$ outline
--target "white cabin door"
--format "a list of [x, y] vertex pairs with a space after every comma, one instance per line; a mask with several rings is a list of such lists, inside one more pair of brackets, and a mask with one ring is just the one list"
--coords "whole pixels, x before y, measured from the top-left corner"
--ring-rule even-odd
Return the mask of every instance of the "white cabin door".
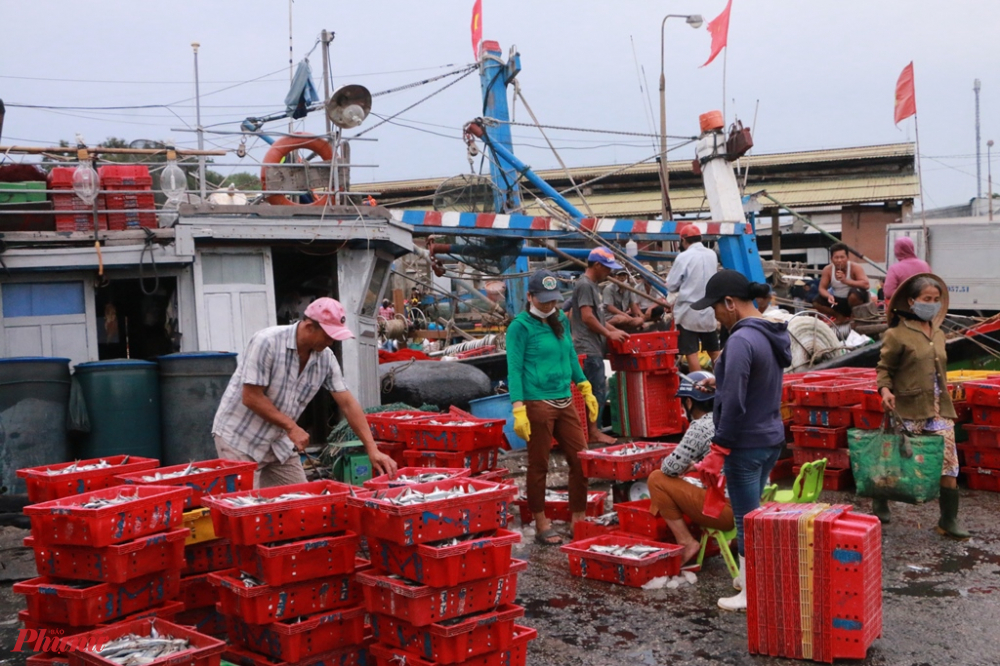
[[198, 324], [199, 349], [203, 351], [228, 351], [242, 353], [252, 334], [264, 328], [277, 325], [273, 273], [270, 248], [230, 250], [216, 249], [199, 251], [195, 266], [196, 305]]

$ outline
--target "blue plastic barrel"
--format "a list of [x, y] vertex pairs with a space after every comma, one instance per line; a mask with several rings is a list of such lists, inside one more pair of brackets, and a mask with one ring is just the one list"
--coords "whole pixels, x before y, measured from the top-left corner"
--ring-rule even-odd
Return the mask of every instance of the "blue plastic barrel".
[[158, 358], [161, 396], [162, 452], [161, 462], [165, 466], [175, 465], [218, 457], [211, 432], [213, 420], [223, 394], [237, 366], [237, 354], [226, 352], [196, 352], [166, 355]]
[[157, 364], [149, 361], [133, 360], [111, 360], [83, 363], [75, 366], [75, 374], [80, 384], [92, 429], [78, 450], [78, 458], [95, 458], [118, 454], [128, 454], [159, 459], [161, 455], [160, 393]]
[[67, 414], [70, 391], [70, 359], [43, 357], [0, 358], [0, 484], [6, 487], [8, 492], [22, 494], [26, 492], [25, 481], [16, 477], [16, 470], [23, 468], [67, 462], [70, 458], [67, 430]]
[[507, 441], [511, 449], [525, 449], [528, 443], [514, 432], [514, 420], [512, 410], [512, 405], [509, 394], [499, 394], [469, 401], [470, 411], [475, 417], [482, 418], [506, 419], [504, 430]]

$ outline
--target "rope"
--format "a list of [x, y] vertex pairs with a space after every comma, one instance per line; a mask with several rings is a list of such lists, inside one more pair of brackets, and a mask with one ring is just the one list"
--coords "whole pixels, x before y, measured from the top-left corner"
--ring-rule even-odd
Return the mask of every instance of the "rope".
[[381, 380], [381, 388], [383, 393], [390, 393], [395, 387], [395, 378], [397, 374], [402, 372], [411, 367], [417, 360], [413, 358], [401, 365], [388, 370]]
[[[143, 294], [147, 296], [151, 296], [157, 292], [159, 287], [159, 277], [155, 262], [154, 245], [156, 238], [149, 228], [142, 227], [146, 235], [142, 251], [140, 255], [139, 270], [140, 288]], [[150, 262], [151, 263], [154, 277], [154, 284], [152, 290], [147, 291], [145, 285], [144, 261], [147, 251], [149, 252]]]
[[392, 120], [406, 112], [428, 100], [467, 77], [476, 70], [473, 68], [467, 70], [464, 74], [428, 95], [398, 112], [381, 120], [381, 121], [348, 138], [355, 139]]
[[471, 64], [462, 68], [455, 70], [433, 77], [394, 88], [378, 92], [372, 94], [372, 98], [395, 93], [424, 85], [455, 75], [468, 72], [477, 68], [479, 64]]
[[[637, 132], [606, 130], [548, 125], [538, 125], [535, 123], [524, 123], [512, 121], [505, 121], [490, 117], [485, 117], [484, 120], [495, 125], [503, 124], [507, 125], [556, 130], [573, 131], [591, 133], [640, 137], [647, 138], [651, 137], [655, 138], [659, 138], [659, 134], [653, 134]], [[696, 141], [698, 137], [671, 135], [667, 135], [667, 138], [691, 141]], [[522, 102], [525, 102], [522, 96]]]

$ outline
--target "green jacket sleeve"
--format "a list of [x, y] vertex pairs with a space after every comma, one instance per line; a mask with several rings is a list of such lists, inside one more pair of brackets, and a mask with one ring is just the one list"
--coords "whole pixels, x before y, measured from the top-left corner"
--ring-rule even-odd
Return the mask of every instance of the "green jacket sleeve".
[[890, 329], [883, 338], [879, 361], [877, 365], [877, 389], [888, 388], [893, 391], [893, 378], [898, 368], [904, 350], [894, 330]]
[[508, 328], [506, 334], [506, 349], [508, 369], [508, 388], [511, 402], [523, 401], [524, 397], [523, 386], [524, 354], [527, 338], [526, 326], [516, 320]]

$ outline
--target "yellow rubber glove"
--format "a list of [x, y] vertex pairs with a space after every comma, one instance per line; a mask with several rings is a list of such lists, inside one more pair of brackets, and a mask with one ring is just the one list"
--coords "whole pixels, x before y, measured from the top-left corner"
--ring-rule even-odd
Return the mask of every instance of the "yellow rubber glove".
[[530, 440], [531, 432], [530, 423], [526, 411], [526, 407], [522, 405], [522, 406], [513, 408], [514, 424], [514, 430], [516, 434], [527, 442]]
[[588, 380], [577, 384], [577, 388], [584, 397], [589, 421], [596, 422], [599, 414], [599, 407], [598, 402], [593, 393], [592, 385]]

